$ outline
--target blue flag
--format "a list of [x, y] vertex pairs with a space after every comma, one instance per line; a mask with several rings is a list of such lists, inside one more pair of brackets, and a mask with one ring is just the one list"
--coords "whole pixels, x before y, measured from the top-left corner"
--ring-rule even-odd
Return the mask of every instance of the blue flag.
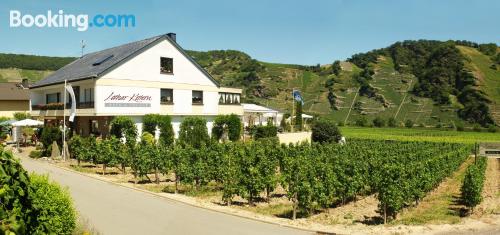
[[301, 95], [299, 90], [293, 90], [292, 94], [294, 99], [298, 102], [301, 102], [302, 106], [304, 104], [303, 97]]

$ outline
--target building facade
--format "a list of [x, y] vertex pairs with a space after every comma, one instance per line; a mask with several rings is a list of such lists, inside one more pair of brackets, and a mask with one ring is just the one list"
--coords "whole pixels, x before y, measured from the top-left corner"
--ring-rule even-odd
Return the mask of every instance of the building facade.
[[24, 83], [18, 83], [8, 82], [6, 83], [0, 83], [0, 117], [4, 117], [13, 118], [14, 113], [19, 112], [29, 112], [29, 93], [28, 89], [24, 87]]
[[110, 122], [115, 116], [128, 116], [132, 118], [141, 133], [143, 116], [147, 114], [165, 114], [171, 116], [174, 130], [177, 136], [180, 124], [185, 117], [192, 116], [201, 116], [207, 120], [207, 128], [211, 130], [214, 117], [220, 114], [232, 114], [243, 115], [243, 109], [240, 103], [241, 97], [241, 89], [222, 87], [176, 43], [175, 34], [171, 33], [88, 54], [64, 67], [39, 82], [35, 83], [30, 89], [31, 115], [45, 120], [46, 123], [60, 123], [65, 112], [67, 117], [70, 113], [70, 109], [63, 109], [63, 106], [70, 107], [69, 95], [64, 106], [64, 82], [71, 84], [75, 93], [76, 103], [76, 117], [74, 122], [70, 124], [74, 132], [81, 135], [93, 134], [107, 136]]

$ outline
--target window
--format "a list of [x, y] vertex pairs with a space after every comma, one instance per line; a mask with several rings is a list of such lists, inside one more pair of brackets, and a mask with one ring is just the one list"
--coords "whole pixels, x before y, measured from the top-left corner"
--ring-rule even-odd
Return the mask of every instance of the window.
[[161, 89], [161, 104], [173, 104], [173, 89]]
[[94, 89], [92, 88], [85, 88], [84, 91], [84, 103], [89, 103], [94, 101]]
[[172, 74], [173, 72], [173, 58], [161, 57], [160, 60], [160, 71], [161, 73]]
[[192, 103], [195, 104], [203, 104], [203, 92], [201, 91], [192, 91]]
[[57, 103], [61, 102], [60, 101], [60, 93], [52, 93], [50, 94], [46, 94], [46, 104]]
[[100, 135], [99, 126], [98, 120], [89, 120], [89, 125], [90, 133], [96, 135]]
[[232, 93], [220, 92], [219, 95], [219, 104], [239, 104], [240, 102], [240, 94], [236, 93]]

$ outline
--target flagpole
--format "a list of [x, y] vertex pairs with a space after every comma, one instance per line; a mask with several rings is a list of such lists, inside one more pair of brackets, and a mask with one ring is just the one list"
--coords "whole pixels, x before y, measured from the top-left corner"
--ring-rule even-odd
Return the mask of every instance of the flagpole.
[[295, 104], [294, 89], [292, 89], [292, 113], [290, 119], [291, 117], [291, 132], [294, 132], [294, 120]]
[[65, 149], [66, 145], [65, 137], [66, 133], [65, 114], [66, 106], [66, 90], [67, 80], [65, 80], [64, 83], [63, 93], [64, 93], [63, 113], [63, 134], [62, 132], [63, 140], [63, 144], [62, 149], [63, 161], [66, 161], [66, 153]]

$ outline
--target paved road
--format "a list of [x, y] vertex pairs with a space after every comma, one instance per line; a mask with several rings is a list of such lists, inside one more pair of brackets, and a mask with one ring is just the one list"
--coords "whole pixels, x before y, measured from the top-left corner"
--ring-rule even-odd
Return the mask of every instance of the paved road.
[[88, 219], [90, 224], [103, 234], [146, 234], [150, 235], [157, 234], [278, 234], [311, 234], [307, 232], [251, 220], [216, 212], [191, 206], [171, 200], [157, 197], [150, 194], [130, 189], [71, 172], [46, 163], [22, 157], [22, 164], [26, 170], [44, 174], [49, 173], [50, 178], [69, 188], [77, 209], [83, 217]]

